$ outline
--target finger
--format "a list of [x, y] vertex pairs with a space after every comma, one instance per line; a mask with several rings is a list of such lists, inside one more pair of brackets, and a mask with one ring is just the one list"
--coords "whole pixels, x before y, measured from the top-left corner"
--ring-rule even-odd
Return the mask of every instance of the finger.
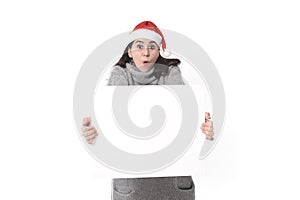
[[211, 118], [210, 113], [209, 112], [205, 112], [205, 121], [212, 119]]
[[211, 121], [207, 121], [209, 122], [202, 123], [202, 127], [212, 127], [213, 129], [213, 123]]
[[91, 118], [90, 117], [87, 117], [83, 118], [83, 120], [82, 125], [85, 126], [89, 126], [91, 123]]
[[96, 129], [94, 129], [87, 131], [83, 132], [83, 135], [86, 137], [90, 135], [95, 134], [97, 133]]
[[201, 127], [206, 128], [211, 127], [208, 123], [203, 123]]
[[200, 126], [204, 127], [208, 127], [212, 126], [212, 122], [210, 121], [209, 121], [202, 123], [202, 125]]
[[90, 135], [85, 137], [87, 141], [95, 139], [98, 135], [97, 133]]
[[82, 132], [86, 132], [96, 128], [92, 127], [94, 126], [83, 126], [82, 128]]
[[215, 133], [211, 130], [203, 130], [202, 132], [206, 135], [208, 135], [213, 136], [214, 134]]
[[211, 141], [215, 139], [211, 136], [206, 136], [206, 139]]
[[201, 127], [202, 131], [213, 131], [213, 127], [209, 126], [203, 126]]
[[93, 130], [85, 132], [84, 131], [83, 136], [86, 137], [92, 135], [97, 134], [97, 131], [96, 130]]
[[95, 137], [94, 139], [88, 140], [87, 141], [88, 144], [92, 144], [95, 140]]
[[208, 131], [208, 127], [204, 127], [206, 126], [202, 127], [201, 126], [202, 132]]
[[212, 131], [206, 131], [205, 134], [209, 136], [213, 136], [214, 134], [214, 132]]
[[213, 126], [213, 122], [209, 120], [206, 122], [204, 123], [208, 125], [210, 126]]
[[98, 134], [96, 135], [93, 136], [95, 137], [91, 137], [87, 139], [86, 140], [88, 141], [86, 142], [90, 144], [94, 142]]

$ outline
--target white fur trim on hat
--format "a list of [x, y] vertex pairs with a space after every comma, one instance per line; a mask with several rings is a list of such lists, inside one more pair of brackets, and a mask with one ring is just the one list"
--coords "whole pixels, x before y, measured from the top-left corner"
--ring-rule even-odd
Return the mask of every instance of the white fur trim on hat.
[[157, 33], [151, 30], [145, 29], [137, 29], [139, 30], [132, 31], [129, 35], [128, 40], [128, 44], [133, 41], [137, 39], [142, 38], [149, 39], [157, 43], [158, 46], [161, 46], [162, 37]]

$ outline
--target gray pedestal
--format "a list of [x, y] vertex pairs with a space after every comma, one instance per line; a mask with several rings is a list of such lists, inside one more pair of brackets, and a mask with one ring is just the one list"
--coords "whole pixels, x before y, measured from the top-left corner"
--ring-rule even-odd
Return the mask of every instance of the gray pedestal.
[[145, 178], [118, 178], [112, 180], [112, 200], [195, 200], [195, 187], [191, 176], [179, 176], [177, 177], [167, 177]]

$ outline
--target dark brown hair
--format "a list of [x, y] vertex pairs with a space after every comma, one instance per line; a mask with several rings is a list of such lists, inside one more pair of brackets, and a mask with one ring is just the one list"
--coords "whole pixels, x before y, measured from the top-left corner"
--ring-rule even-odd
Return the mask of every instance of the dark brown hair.
[[[126, 63], [128, 63], [132, 62], [132, 58], [130, 58], [128, 54], [128, 50], [132, 47], [133, 42], [130, 42], [125, 49], [123, 54], [119, 61], [115, 64], [115, 66], [119, 66], [123, 68], [126, 68]], [[158, 64], [170, 66], [177, 66], [182, 62], [179, 59], [173, 58], [170, 59], [162, 57], [159, 53], [159, 56], [156, 62]]]

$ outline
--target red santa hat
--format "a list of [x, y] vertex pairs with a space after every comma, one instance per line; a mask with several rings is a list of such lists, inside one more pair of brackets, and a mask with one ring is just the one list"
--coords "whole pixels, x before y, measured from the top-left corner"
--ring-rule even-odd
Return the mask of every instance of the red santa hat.
[[130, 32], [129, 37], [129, 42], [131, 42], [139, 38], [144, 38], [149, 39], [155, 42], [160, 46], [162, 46], [162, 48], [164, 51], [166, 47], [166, 43], [163, 35], [159, 28], [152, 22], [150, 21], [144, 21], [140, 23]]

